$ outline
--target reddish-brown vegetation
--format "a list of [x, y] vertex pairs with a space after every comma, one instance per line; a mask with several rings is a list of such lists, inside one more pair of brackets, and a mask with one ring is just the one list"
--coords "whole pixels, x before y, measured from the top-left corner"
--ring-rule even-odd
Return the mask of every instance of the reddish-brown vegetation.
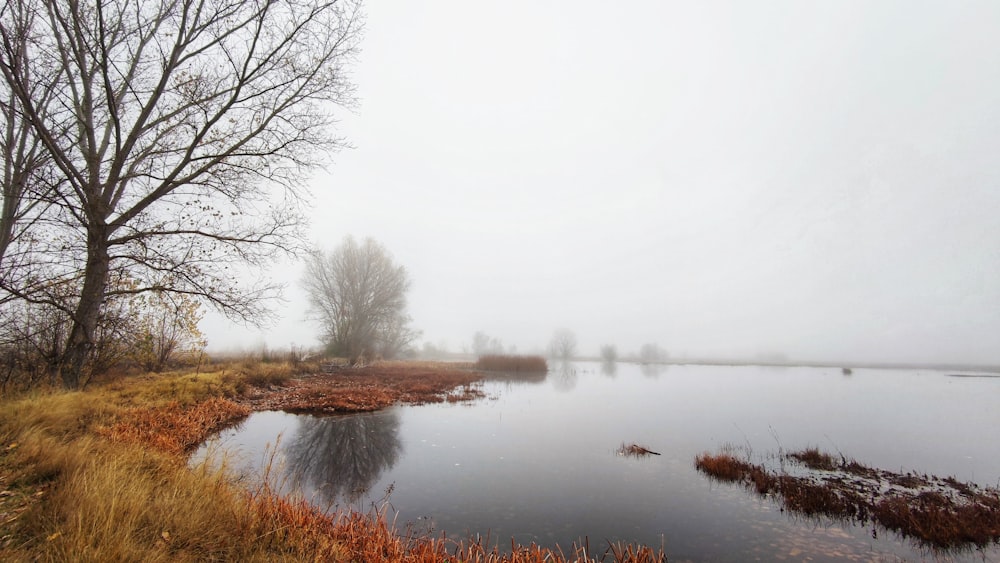
[[133, 408], [129, 410], [114, 423], [108, 427], [98, 428], [97, 432], [114, 441], [147, 445], [168, 453], [181, 454], [192, 450], [205, 440], [211, 434], [222, 429], [247, 416], [251, 411], [248, 407], [223, 398], [212, 398], [188, 407], [184, 407], [175, 401], [160, 407]]
[[935, 546], [956, 547], [971, 544], [982, 546], [1000, 541], [1000, 494], [995, 490], [978, 491], [968, 498], [957, 500], [954, 496], [932, 491], [894, 495], [879, 501], [873, 509], [874, 519], [887, 528], [908, 536], [918, 537]]
[[953, 478], [941, 478], [896, 473], [870, 468], [844, 458], [838, 465], [832, 456], [812, 449], [784, 454], [784, 460], [800, 463], [814, 472], [804, 475], [779, 474], [724, 452], [717, 454], [704, 453], [696, 457], [695, 465], [697, 469], [720, 481], [739, 483], [761, 495], [772, 493], [780, 497], [785, 508], [809, 516], [826, 516], [838, 519], [864, 522], [873, 521], [882, 526], [935, 548], [954, 548], [973, 544], [980, 547], [1000, 541], [1000, 490], [958, 482]]
[[810, 469], [825, 470], [832, 470], [836, 468], [837, 464], [834, 458], [829, 454], [821, 451], [816, 448], [808, 448], [806, 449], [788, 454], [789, 457], [798, 461]]
[[544, 357], [540, 356], [504, 355], [485, 355], [480, 357], [474, 365], [475, 369], [484, 371], [518, 373], [544, 373], [548, 371], [547, 363]]
[[377, 410], [397, 403], [418, 404], [476, 399], [484, 395], [474, 384], [482, 377], [470, 371], [444, 363], [434, 364], [426, 363], [410, 365], [402, 363], [381, 363], [363, 367], [336, 367], [321, 373], [291, 379], [280, 387], [248, 390], [239, 401], [254, 410], [282, 410], [290, 412], [327, 413], [365, 412]]
[[715, 455], [706, 452], [696, 457], [695, 464], [697, 469], [720, 481], [741, 483], [756, 490], [759, 494], [764, 495], [776, 489], [777, 485], [777, 478], [768, 473], [762, 466], [752, 464], [736, 457], [729, 453], [722, 453]]

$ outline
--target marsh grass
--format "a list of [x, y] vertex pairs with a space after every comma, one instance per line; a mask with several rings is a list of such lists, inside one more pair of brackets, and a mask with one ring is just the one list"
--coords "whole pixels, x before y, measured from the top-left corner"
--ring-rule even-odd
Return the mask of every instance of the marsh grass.
[[809, 448], [788, 454], [789, 457], [801, 463], [810, 469], [823, 470], [833, 470], [837, 468], [838, 464], [832, 455], [821, 451], [816, 448]]
[[240, 379], [246, 384], [257, 387], [283, 386], [293, 377], [309, 373], [317, 373], [322, 370], [321, 363], [314, 361], [277, 361], [263, 362], [244, 361], [229, 365], [229, 369], [233, 370]]
[[486, 355], [479, 357], [474, 366], [475, 369], [484, 371], [499, 372], [522, 373], [543, 373], [548, 371], [547, 363], [544, 357], [540, 356], [508, 355]]
[[180, 455], [191, 451], [204, 441], [207, 436], [220, 430], [249, 415], [250, 409], [224, 398], [212, 397], [189, 407], [183, 407], [180, 403], [175, 401], [159, 407], [137, 408], [130, 409], [122, 414], [116, 422], [106, 427], [97, 427], [97, 433], [117, 442], [125, 442], [151, 446], [161, 451]]
[[839, 465], [832, 456], [814, 449], [781, 454], [782, 460], [798, 463], [812, 471], [804, 476], [772, 471], [725, 451], [716, 454], [704, 453], [696, 456], [695, 467], [715, 480], [740, 484], [762, 496], [776, 495], [786, 509], [811, 517], [824, 516], [843, 521], [872, 522], [935, 549], [959, 549], [973, 545], [980, 547], [1000, 543], [1000, 491], [946, 478], [897, 473], [868, 467], [842, 456]]

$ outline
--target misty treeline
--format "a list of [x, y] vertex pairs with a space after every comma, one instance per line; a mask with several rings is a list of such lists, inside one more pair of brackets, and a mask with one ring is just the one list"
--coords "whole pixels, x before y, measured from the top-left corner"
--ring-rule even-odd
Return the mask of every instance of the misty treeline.
[[308, 194], [303, 186], [306, 174], [343, 143], [330, 132], [335, 109], [355, 102], [346, 69], [357, 48], [362, 16], [352, 1], [274, 0], [168, 0], [163, 2], [39, 0], [9, 0], [0, 7], [0, 153], [3, 159], [3, 203], [0, 217], [0, 356], [5, 380], [55, 378], [71, 389], [81, 387], [93, 374], [125, 359], [144, 342], [150, 350], [132, 361], [159, 368], [178, 350], [198, 350], [203, 343], [196, 326], [205, 304], [235, 319], [258, 325], [269, 320], [267, 304], [280, 287], [249, 275], [281, 254], [304, 252], [302, 205]]
[[[472, 337], [471, 351], [473, 356], [480, 358], [488, 356], [511, 355], [517, 355], [517, 347], [513, 345], [506, 347], [501, 339], [490, 335], [483, 331], [477, 331]], [[549, 358], [567, 360], [575, 357], [577, 350], [577, 343], [575, 333], [567, 328], [562, 328], [555, 330], [548, 345], [547, 354]]]
[[396, 264], [387, 250], [371, 237], [359, 243], [349, 235], [332, 252], [314, 251], [308, 258], [302, 284], [309, 297], [310, 316], [322, 326], [326, 354], [347, 359], [351, 365], [374, 360], [396, 358], [412, 353], [410, 346], [420, 336], [419, 332], [410, 327], [411, 320], [406, 311], [407, 305], [406, 295], [411, 283], [404, 267]]
[[[613, 363], [619, 361], [625, 361], [643, 364], [657, 364], [670, 362], [670, 355], [664, 347], [654, 342], [645, 342], [637, 350], [620, 353], [618, 347], [613, 344], [600, 345], [596, 358], [605, 363]], [[542, 353], [550, 359], [561, 361], [594, 358], [585, 351], [580, 352], [575, 331], [567, 328], [559, 328], [554, 330], [545, 349], [538, 348], [536, 353]], [[512, 356], [518, 353], [517, 347], [513, 345], [505, 346], [502, 339], [480, 330], [472, 334], [471, 349], [463, 346], [463, 354], [471, 353], [472, 357], [496, 356], [501, 355]], [[425, 343], [423, 354], [429, 357], [445, 357], [449, 355], [444, 345], [436, 346]]]

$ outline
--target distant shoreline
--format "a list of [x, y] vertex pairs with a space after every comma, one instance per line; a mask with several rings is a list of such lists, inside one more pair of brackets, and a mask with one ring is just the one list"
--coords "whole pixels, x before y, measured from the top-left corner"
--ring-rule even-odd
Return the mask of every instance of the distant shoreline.
[[[1000, 377], [1000, 366], [965, 364], [913, 364], [889, 362], [847, 362], [841, 363], [825, 361], [762, 361], [734, 359], [730, 360], [715, 359], [679, 358], [655, 363], [661, 365], [719, 366], [726, 367], [776, 367], [791, 368], [795, 367], [814, 368], [886, 369], [897, 370], [926, 370], [956, 372], [972, 372], [951, 374], [957, 377]], [[575, 361], [604, 361], [598, 357], [580, 357]], [[622, 358], [616, 361], [628, 363], [641, 363], [632, 359]]]

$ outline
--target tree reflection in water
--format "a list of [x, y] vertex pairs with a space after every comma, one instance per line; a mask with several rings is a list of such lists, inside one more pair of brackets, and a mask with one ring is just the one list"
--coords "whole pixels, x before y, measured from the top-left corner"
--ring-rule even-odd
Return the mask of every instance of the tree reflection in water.
[[293, 487], [299, 490], [310, 488], [317, 491], [323, 501], [331, 506], [339, 501], [354, 502], [376, 482], [382, 473], [394, 465], [403, 449], [399, 436], [400, 419], [397, 413], [391, 410], [377, 413], [324, 417], [304, 417], [294, 438], [285, 448], [287, 474]]
[[554, 388], [562, 392], [567, 392], [576, 387], [578, 380], [578, 376], [576, 368], [568, 360], [561, 360], [556, 368], [552, 373]]
[[644, 363], [640, 365], [640, 369], [643, 375], [654, 379], [658, 377], [666, 370], [667, 366], [663, 364], [655, 363]]

